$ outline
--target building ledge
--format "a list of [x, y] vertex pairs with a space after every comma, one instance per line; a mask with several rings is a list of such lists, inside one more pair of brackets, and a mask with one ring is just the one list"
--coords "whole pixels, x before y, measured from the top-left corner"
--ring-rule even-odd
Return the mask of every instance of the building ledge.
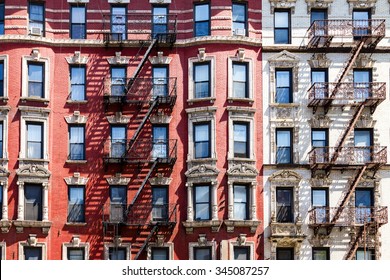
[[1, 233], [8, 233], [11, 226], [12, 225], [12, 221], [8, 220], [1, 220], [0, 223]]
[[68, 222], [64, 224], [67, 226], [73, 226], [71, 227], [80, 226], [87, 226], [87, 223], [85, 222]]
[[213, 233], [214, 232], [219, 232], [222, 222], [221, 220], [206, 220], [204, 221], [188, 221], [182, 222], [183, 225], [186, 229], [186, 233], [189, 234], [193, 233], [193, 229], [196, 228], [205, 228], [210, 227]]
[[86, 164], [89, 162], [86, 160], [66, 160], [66, 163], [71, 164]]
[[45, 104], [43, 105], [48, 105], [50, 101], [51, 100], [43, 98], [35, 97], [22, 97], [19, 99], [23, 102], [31, 102], [29, 101], [35, 102], [39, 102]]
[[48, 221], [41, 221], [21, 220], [17, 220], [12, 223], [15, 225], [17, 234], [18, 233], [23, 233], [23, 229], [26, 228], [40, 228], [42, 229], [42, 233], [47, 234], [48, 234], [52, 224], [52, 222]]
[[188, 99], [187, 102], [189, 105], [193, 105], [193, 103], [205, 102], [209, 101], [212, 105], [215, 102], [216, 98], [214, 97], [208, 97], [206, 98], [196, 98]]
[[302, 222], [291, 223], [287, 223], [271, 222], [270, 226], [271, 230], [271, 237], [275, 238], [276, 237], [293, 237], [295, 238], [300, 237], [304, 238], [305, 237], [302, 231]]
[[86, 100], [67, 100], [66, 103], [69, 104], [86, 104], [89, 102]]
[[252, 105], [254, 103], [254, 99], [252, 98], [240, 98], [232, 97], [228, 97], [228, 103], [240, 102], [249, 103], [247, 104]]
[[227, 227], [227, 232], [234, 232], [235, 227], [246, 227], [250, 228], [250, 232], [253, 233], [255, 233], [257, 228], [261, 223], [261, 221], [255, 220], [224, 220], [224, 222]]

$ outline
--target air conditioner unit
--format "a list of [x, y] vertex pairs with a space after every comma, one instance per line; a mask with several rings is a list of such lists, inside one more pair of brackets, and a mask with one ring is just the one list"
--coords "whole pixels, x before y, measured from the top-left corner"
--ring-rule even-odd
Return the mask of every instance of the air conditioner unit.
[[241, 36], [246, 36], [246, 29], [235, 29], [233, 33], [234, 35]]
[[31, 27], [30, 30], [30, 35], [39, 36], [43, 35], [42, 34], [42, 28], [40, 27]]

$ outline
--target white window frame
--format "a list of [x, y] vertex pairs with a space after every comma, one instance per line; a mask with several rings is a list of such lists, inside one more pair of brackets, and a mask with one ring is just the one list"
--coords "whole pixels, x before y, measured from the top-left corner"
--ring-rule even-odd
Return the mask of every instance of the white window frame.
[[6, 242], [0, 242], [0, 246], [1, 254], [2, 257], [1, 260], [6, 260]]
[[[45, 58], [41, 57], [39, 49], [33, 49], [31, 55], [22, 57], [22, 94], [21, 99], [27, 101], [36, 101], [41, 102], [48, 103], [50, 99], [50, 67], [49, 58]], [[29, 83], [28, 74], [28, 65], [30, 62], [35, 63], [43, 63], [44, 86], [43, 98], [33, 97], [28, 96], [28, 81]]]
[[24, 248], [27, 247], [34, 247], [41, 248], [42, 252], [42, 260], [46, 260], [47, 258], [47, 246], [46, 242], [38, 242], [38, 238], [34, 234], [30, 234], [28, 239], [25, 241], [23, 241], [19, 242], [18, 246], [19, 260], [24, 260]]
[[168, 248], [168, 254], [169, 260], [174, 260], [174, 243], [172, 242], [162, 242], [156, 241], [158, 242], [152, 242], [148, 244], [147, 251], [147, 260], [152, 260], [152, 252], [153, 248]]
[[90, 246], [89, 242], [81, 242], [80, 237], [75, 235], [72, 238], [71, 242], [67, 243], [62, 243], [62, 260], [68, 260], [68, 255], [67, 257], [68, 249], [71, 248], [84, 248], [84, 260], [89, 260], [89, 252]]
[[0, 55], [0, 60], [3, 64], [3, 94], [4, 92], [3, 97], [0, 98], [3, 100], [7, 100], [9, 99], [8, 94], [8, 82], [9, 72], [8, 74], [9, 69], [8, 64], [9, 56], [7, 55]]
[[[187, 103], [191, 104], [195, 102], [206, 101], [210, 101], [210, 103], [214, 103], [216, 96], [215, 91], [216, 93], [215, 86], [215, 72], [216, 58], [215, 56], [207, 55], [205, 53], [205, 49], [201, 48], [203, 49], [199, 49], [199, 53], [197, 57], [193, 57], [188, 59], [188, 98]], [[198, 63], [205, 63], [205, 62], [209, 63], [210, 67], [209, 77], [210, 89], [210, 97], [202, 98], [195, 98], [194, 89], [194, 65]]]
[[[69, 191], [69, 187], [71, 186], [75, 186], [75, 187], [79, 186], [80, 187], [84, 187], [84, 192], [85, 192], [87, 188], [86, 184], [87, 185], [89, 178], [80, 176], [80, 173], [74, 173], [73, 176], [68, 177], [64, 178], [64, 180], [67, 186], [67, 190]], [[87, 225], [87, 223], [85, 222], [66, 222], [66, 225]], [[85, 210], [86, 205], [85, 202], [85, 196], [84, 198], [84, 212]], [[67, 202], [67, 207], [69, 206]]]
[[216, 260], [216, 241], [208, 241], [205, 234], [199, 234], [198, 242], [189, 242], [189, 260], [194, 260], [195, 254], [194, 255], [195, 251], [194, 248], [211, 247], [211, 260]]
[[117, 238], [116, 242], [109, 243], [105, 243], [104, 246], [104, 260], [109, 260], [109, 252], [110, 248], [124, 248], [126, 251], [126, 260], [131, 260], [131, 243], [128, 243], [122, 242], [121, 238]]
[[248, 247], [249, 249], [249, 254], [250, 260], [255, 260], [255, 253], [254, 255], [255, 249], [255, 242], [253, 241], [247, 241], [246, 238], [246, 234], [240, 234], [238, 238], [234, 241], [229, 241], [229, 258], [230, 260], [234, 260], [234, 248], [237, 247]]
[[2, 130], [3, 138], [3, 145], [2, 150], [3, 154], [2, 163], [0, 158], [0, 167], [2, 167], [6, 170], [7, 170], [8, 154], [8, 119], [9, 107], [6, 107], [0, 106], [0, 122], [4, 123], [3, 124], [3, 132]]

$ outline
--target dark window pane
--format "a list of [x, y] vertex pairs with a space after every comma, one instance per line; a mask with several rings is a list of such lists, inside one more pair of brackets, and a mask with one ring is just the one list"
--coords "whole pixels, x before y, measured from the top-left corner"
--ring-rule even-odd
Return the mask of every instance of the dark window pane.
[[210, 187], [208, 186], [195, 186], [194, 189], [194, 196], [195, 200], [194, 205], [195, 210], [194, 213], [194, 219], [197, 220], [210, 220]]
[[70, 186], [68, 196], [69, 194], [68, 201], [68, 222], [83, 222], [85, 221], [84, 206], [85, 205], [84, 200], [84, 187], [82, 187]]
[[125, 217], [125, 212], [127, 208], [127, 187], [123, 186], [111, 186], [110, 189], [110, 217], [111, 221], [124, 221]]
[[313, 255], [312, 259], [315, 260], [329, 260], [329, 250], [326, 248], [313, 248]]
[[166, 248], [161, 248], [153, 247], [152, 250], [152, 260], [169, 260], [169, 248], [165, 247]]
[[68, 256], [68, 260], [83, 260], [85, 259], [84, 254], [84, 248], [68, 248], [67, 250]]
[[293, 222], [293, 190], [291, 189], [279, 188], [276, 190], [277, 214], [277, 222], [280, 222], [289, 223]]
[[250, 260], [250, 249], [249, 247], [241, 246], [235, 246], [234, 249], [234, 260]]
[[211, 260], [212, 257], [211, 252], [211, 247], [195, 247], [194, 250], [194, 260]]
[[294, 260], [294, 249], [292, 248], [277, 248], [277, 260]]
[[204, 36], [209, 35], [210, 26], [209, 5], [210, 4], [202, 4], [198, 5], [195, 5], [195, 36]]
[[109, 250], [109, 260], [126, 260], [126, 248], [120, 248], [110, 247]]
[[25, 220], [29, 220], [40, 221], [42, 220], [42, 186], [40, 185], [25, 185], [24, 189], [25, 201]]
[[23, 249], [24, 253], [24, 259], [27, 260], [42, 260], [42, 248], [40, 247], [29, 247], [25, 246]]
[[245, 220], [249, 218], [248, 211], [248, 197], [247, 186], [243, 185], [234, 185], [233, 189], [234, 203], [234, 219], [239, 220]]

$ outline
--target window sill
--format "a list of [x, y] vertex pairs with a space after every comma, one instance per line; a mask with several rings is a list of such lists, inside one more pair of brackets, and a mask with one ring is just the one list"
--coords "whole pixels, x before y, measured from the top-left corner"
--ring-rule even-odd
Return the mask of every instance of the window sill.
[[254, 99], [250, 98], [242, 98], [228, 97], [228, 103], [239, 102], [246, 102], [250, 105], [252, 105], [254, 103]]
[[67, 100], [66, 103], [71, 104], [86, 104], [89, 102], [86, 100]]
[[186, 229], [186, 233], [188, 234], [192, 234], [194, 228], [205, 228], [210, 227], [213, 233], [214, 232], [219, 232], [220, 228], [222, 224], [222, 221], [218, 220], [204, 220], [200, 221], [188, 221], [182, 222], [183, 225]]
[[50, 100], [48, 99], [36, 97], [22, 97], [19, 99], [23, 102], [31, 101], [36, 102], [45, 103], [43, 104], [48, 105]]
[[1, 220], [0, 223], [1, 233], [8, 233], [11, 226], [12, 225], [12, 221], [8, 220]]
[[71, 227], [80, 226], [87, 226], [87, 223], [85, 222], [66, 222], [65, 225], [68, 226], [73, 226]]
[[45, 163], [49, 163], [49, 160], [48, 159], [44, 159], [30, 158], [18, 158], [18, 161], [22, 162], [26, 164], [30, 163], [28, 162], [39, 163], [43, 164]]
[[17, 220], [12, 223], [15, 225], [17, 234], [18, 233], [23, 233], [23, 229], [26, 228], [40, 228], [42, 229], [42, 233], [47, 234], [48, 234], [52, 224], [52, 222], [48, 221], [42, 221], [22, 220]]
[[261, 223], [261, 221], [255, 220], [224, 220], [224, 222], [227, 227], [227, 232], [234, 232], [235, 227], [246, 227], [250, 228], [250, 232], [253, 233], [255, 233], [257, 228]]
[[71, 164], [85, 164], [89, 161], [85, 160], [66, 160], [66, 163]]
[[4, 103], [7, 103], [9, 99], [10, 98], [6, 97], [2, 96], [4, 97], [0, 97], [0, 101]]
[[205, 102], [209, 101], [212, 105], [215, 102], [216, 98], [214, 97], [209, 97], [207, 98], [196, 98], [188, 99], [187, 102], [189, 105], [193, 105], [193, 103]]
[[293, 107], [298, 107], [301, 105], [298, 103], [270, 103], [270, 105], [268, 106], [273, 107], [284, 107], [288, 108]]
[[287, 223], [277, 222], [271, 222], [270, 226], [271, 230], [271, 236], [274, 237], [286, 237], [286, 236], [290, 237], [303, 236], [302, 229], [301, 231], [302, 222], [290, 223], [292, 222]]

